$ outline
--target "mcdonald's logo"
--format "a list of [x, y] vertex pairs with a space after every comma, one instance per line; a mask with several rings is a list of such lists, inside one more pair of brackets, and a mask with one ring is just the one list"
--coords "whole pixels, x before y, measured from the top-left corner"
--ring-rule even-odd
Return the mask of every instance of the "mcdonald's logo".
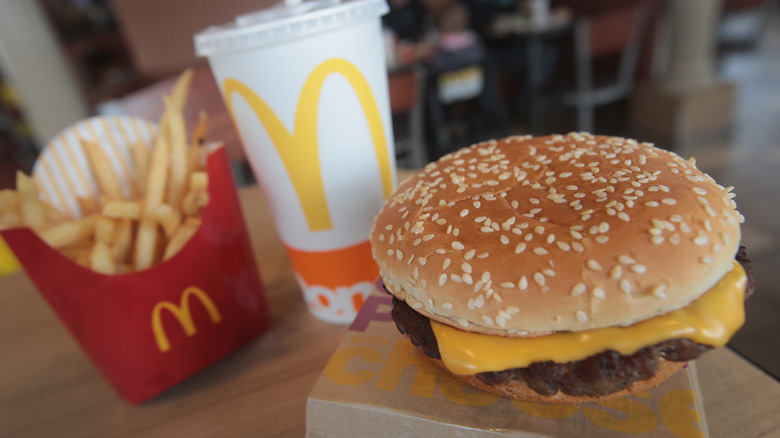
[[158, 347], [161, 352], [166, 352], [170, 350], [171, 346], [162, 323], [162, 310], [168, 310], [180, 324], [183, 329], [185, 334], [190, 337], [197, 333], [192, 317], [190, 307], [190, 297], [194, 296], [198, 298], [215, 325], [221, 321], [221, 314], [209, 296], [202, 290], [196, 287], [189, 287], [181, 295], [179, 306], [167, 301], [162, 301], [157, 303], [153, 309], [152, 314], [152, 328], [155, 340]]
[[294, 187], [310, 230], [319, 231], [333, 229], [329, 211], [321, 171], [317, 130], [311, 128], [317, 126], [317, 115], [321, 89], [327, 77], [331, 74], [340, 74], [350, 83], [358, 98], [364, 113], [373, 142], [385, 198], [389, 197], [393, 189], [392, 172], [388, 149], [380, 113], [370, 86], [358, 68], [347, 60], [335, 58], [324, 61], [313, 70], [305, 82], [297, 103], [293, 133], [289, 132], [275, 113], [262, 98], [241, 82], [231, 78], [224, 80], [223, 90], [228, 109], [233, 113], [233, 92], [245, 99], [267, 131], [282, 161]]

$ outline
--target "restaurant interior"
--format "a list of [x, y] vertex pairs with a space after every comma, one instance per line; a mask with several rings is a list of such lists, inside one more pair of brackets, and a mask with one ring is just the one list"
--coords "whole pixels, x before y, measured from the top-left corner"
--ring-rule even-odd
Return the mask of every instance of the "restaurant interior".
[[[725, 186], [734, 186], [740, 211], [747, 219], [741, 231], [756, 278], [756, 294], [746, 303], [747, 322], [728, 346], [776, 379], [780, 378], [780, 234], [780, 194], [780, 6], [770, 0], [734, 0], [691, 2], [676, 0], [523, 1], [519, 0], [389, 0], [390, 12], [383, 18], [389, 92], [398, 167], [413, 169], [477, 141], [509, 135], [560, 133], [582, 131], [647, 140], [686, 157], [696, 156], [697, 165]], [[210, 25], [231, 21], [235, 16], [273, 4], [272, 0], [235, 0], [215, 2], [204, 0], [7, 0], [0, 2], [0, 189], [13, 187], [16, 170], [30, 171], [42, 145], [68, 124], [93, 114], [127, 114], [157, 120], [163, 109], [160, 97], [184, 68], [194, 67], [192, 105], [208, 108], [211, 124], [209, 139], [226, 141], [238, 185], [256, 183], [205, 59], [195, 56], [191, 35]], [[195, 112], [185, 115], [190, 127], [198, 116]]]

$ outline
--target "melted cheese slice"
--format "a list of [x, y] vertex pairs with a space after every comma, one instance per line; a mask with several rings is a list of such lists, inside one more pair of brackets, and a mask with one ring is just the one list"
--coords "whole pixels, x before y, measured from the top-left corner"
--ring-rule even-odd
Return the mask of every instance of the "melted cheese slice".
[[582, 359], [609, 349], [615, 350], [624, 355], [630, 355], [642, 348], [670, 339], [688, 338], [697, 343], [717, 347], [724, 345], [744, 323], [744, 294], [746, 283], [746, 273], [736, 261], [733, 269], [701, 297], [686, 307], [625, 327], [609, 327], [573, 332], [560, 332], [538, 337], [520, 338], [493, 336], [467, 332], [431, 321], [443, 361], [449, 370], [456, 374], [462, 375], [524, 367], [536, 362], [548, 360], [563, 363]]

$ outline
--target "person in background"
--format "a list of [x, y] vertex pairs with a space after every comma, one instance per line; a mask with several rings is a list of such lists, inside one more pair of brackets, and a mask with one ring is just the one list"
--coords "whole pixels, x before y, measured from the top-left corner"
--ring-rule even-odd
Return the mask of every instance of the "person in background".
[[444, 71], [476, 63], [481, 62], [485, 55], [484, 47], [478, 34], [471, 29], [468, 9], [458, 0], [450, 0], [441, 7], [437, 19], [438, 40], [435, 53], [429, 64], [435, 71]]

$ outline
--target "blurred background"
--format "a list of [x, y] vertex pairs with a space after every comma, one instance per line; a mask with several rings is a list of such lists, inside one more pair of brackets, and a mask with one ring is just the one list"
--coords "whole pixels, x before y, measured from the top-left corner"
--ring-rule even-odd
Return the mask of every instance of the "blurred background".
[[[483, 139], [513, 134], [563, 133], [577, 130], [636, 138], [696, 159], [699, 167], [725, 186], [735, 185], [739, 209], [747, 218], [742, 235], [755, 271], [757, 291], [747, 304], [748, 321], [729, 346], [776, 378], [780, 377], [780, 248], [780, 191], [780, 7], [772, 0], [389, 0], [390, 12], [383, 19], [386, 57], [398, 167], [417, 168], [449, 152]], [[0, 0], [0, 189], [13, 187], [15, 170], [30, 171], [41, 147], [67, 125], [94, 114], [112, 115], [127, 114], [156, 120], [163, 111], [161, 96], [169, 92], [175, 77], [186, 67], [196, 68], [186, 119], [191, 128], [202, 108], [210, 114], [209, 140], [225, 140], [239, 184], [254, 183], [239, 141], [206, 62], [194, 55], [192, 35], [208, 26], [230, 22], [238, 15], [274, 5], [273, 0]]]

